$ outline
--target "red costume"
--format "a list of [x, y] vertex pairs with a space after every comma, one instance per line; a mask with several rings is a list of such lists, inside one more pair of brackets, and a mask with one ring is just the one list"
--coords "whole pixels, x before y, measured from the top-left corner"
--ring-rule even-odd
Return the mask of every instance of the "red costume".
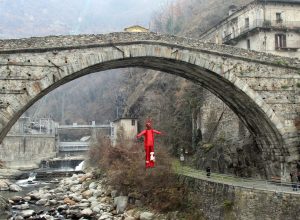
[[145, 158], [146, 168], [149, 168], [154, 167], [155, 160], [154, 151], [154, 134], [160, 134], [162, 133], [151, 128], [151, 124], [152, 123], [148, 122], [146, 124], [146, 130], [144, 130], [136, 136], [139, 138], [144, 135], [144, 140]]

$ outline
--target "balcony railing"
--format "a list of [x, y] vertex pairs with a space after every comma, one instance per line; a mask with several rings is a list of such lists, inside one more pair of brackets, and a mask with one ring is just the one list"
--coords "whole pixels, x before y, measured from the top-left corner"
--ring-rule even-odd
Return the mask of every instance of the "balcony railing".
[[255, 20], [254, 20], [247, 25], [236, 28], [234, 33], [227, 33], [225, 37], [223, 37], [223, 42], [226, 42], [242, 34], [252, 30], [256, 28], [282, 28], [287, 29], [285, 28], [292, 29], [299, 29], [300, 31], [300, 21], [294, 21], [274, 20], [265, 20], [257, 19]]

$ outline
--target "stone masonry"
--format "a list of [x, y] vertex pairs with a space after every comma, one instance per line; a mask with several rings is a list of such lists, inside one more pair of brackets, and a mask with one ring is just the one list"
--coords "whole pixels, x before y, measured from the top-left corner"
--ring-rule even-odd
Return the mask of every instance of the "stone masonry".
[[263, 190], [251, 188], [241, 187], [203, 180], [185, 176], [180, 176], [180, 181], [190, 188], [188, 195], [189, 199], [197, 204], [195, 211], [198, 209], [204, 214], [207, 219], [216, 220], [272, 220], [300, 220], [300, 195], [296, 193], [289, 193]]
[[294, 166], [299, 159], [299, 132], [296, 127], [300, 117], [300, 60], [240, 49], [228, 46], [212, 44], [191, 39], [152, 33], [113, 33], [104, 35], [52, 36], [46, 37], [22, 39], [0, 40], [0, 140], [2, 140], [16, 120], [35, 102], [48, 93], [61, 85], [81, 76], [91, 73], [110, 69], [130, 67], [141, 67], [168, 72], [183, 77], [201, 85], [216, 95], [233, 110], [256, 139], [263, 152], [263, 157], [267, 162], [267, 168], [270, 174], [287, 176], [289, 169]]

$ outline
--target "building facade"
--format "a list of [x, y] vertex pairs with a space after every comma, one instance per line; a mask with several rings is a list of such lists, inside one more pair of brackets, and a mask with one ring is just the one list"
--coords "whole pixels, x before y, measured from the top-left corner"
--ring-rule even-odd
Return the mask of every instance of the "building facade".
[[120, 141], [132, 141], [136, 137], [138, 130], [138, 120], [135, 118], [122, 118], [118, 119], [113, 122], [114, 132], [113, 145], [114, 145]]
[[238, 10], [233, 6], [230, 7], [229, 16], [200, 36], [201, 39], [211, 42], [221, 44], [225, 44], [247, 49], [270, 53], [282, 56], [295, 57], [300, 57], [300, 0], [256, 0]]

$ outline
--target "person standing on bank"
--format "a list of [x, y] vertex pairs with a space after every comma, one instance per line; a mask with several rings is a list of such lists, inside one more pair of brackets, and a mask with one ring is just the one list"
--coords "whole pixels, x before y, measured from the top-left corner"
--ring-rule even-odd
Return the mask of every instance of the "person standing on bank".
[[139, 137], [144, 136], [144, 140], [145, 158], [145, 164], [146, 168], [153, 168], [155, 164], [154, 145], [154, 134], [162, 134], [162, 132], [152, 129], [152, 125], [151, 120], [148, 120], [146, 123], [146, 129], [144, 130], [135, 137], [137, 138], [141, 138]]
[[212, 168], [208, 167], [206, 169], [206, 174], [209, 179], [211, 174], [211, 169]]

